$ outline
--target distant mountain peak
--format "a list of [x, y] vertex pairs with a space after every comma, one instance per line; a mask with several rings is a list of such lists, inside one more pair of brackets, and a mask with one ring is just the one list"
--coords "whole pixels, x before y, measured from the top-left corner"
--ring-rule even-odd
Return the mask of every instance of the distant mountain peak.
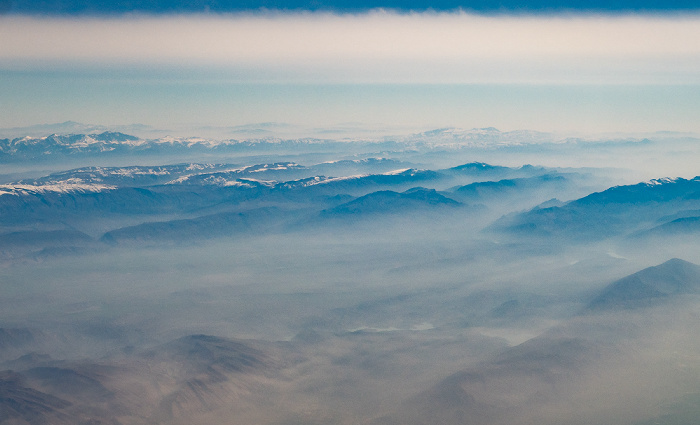
[[92, 134], [90, 135], [93, 139], [101, 141], [136, 141], [140, 139], [138, 137], [122, 133], [120, 132], [107, 131], [97, 134]]
[[688, 261], [677, 258], [673, 258], [655, 267], [700, 267]]
[[675, 295], [691, 293], [700, 293], [700, 266], [678, 258], [673, 258], [659, 265], [647, 268], [619, 280], [606, 287], [587, 307], [591, 310], [604, 310], [637, 308], [653, 305], [662, 300]]
[[393, 213], [398, 213], [423, 209], [460, 206], [461, 203], [445, 196], [432, 189], [428, 189], [421, 187], [414, 187], [402, 193], [389, 190], [384, 190], [373, 192], [327, 210], [321, 213], [327, 217], [334, 215]]
[[451, 170], [488, 170], [498, 168], [505, 168], [503, 167], [499, 167], [491, 165], [486, 163], [480, 162], [472, 162], [464, 164], [458, 166], [452, 167]]

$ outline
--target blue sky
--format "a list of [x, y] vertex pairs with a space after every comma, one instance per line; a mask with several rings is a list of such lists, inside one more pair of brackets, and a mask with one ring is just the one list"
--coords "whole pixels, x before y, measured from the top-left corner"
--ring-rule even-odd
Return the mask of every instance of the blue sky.
[[[225, 13], [59, 14], [50, 7], [40, 14], [10, 13], [0, 17], [0, 109], [0, 129], [71, 120], [96, 124], [147, 124], [162, 128], [238, 125], [269, 121], [324, 127], [350, 122], [370, 125], [434, 127], [490, 127], [568, 132], [631, 132], [665, 130], [700, 132], [700, 30], [700, 13], [680, 9], [670, 13], [592, 12], [585, 10], [551, 13], [519, 13], [477, 14], [465, 12], [402, 12], [377, 10], [355, 13], [346, 11]], [[168, 9], [167, 3], [154, 2], [157, 12]], [[30, 3], [15, 2], [15, 12]], [[584, 7], [576, 3], [564, 3], [574, 9]]]
[[101, 1], [89, 0], [0, 0], [0, 11], [15, 13], [58, 14], [100, 14], [121, 13], [137, 11], [152, 13], [179, 13], [206, 12], [225, 13], [258, 10], [262, 8], [284, 10], [320, 10], [340, 12], [355, 12], [378, 8], [421, 11], [427, 10], [448, 11], [459, 9], [467, 11], [484, 13], [541, 12], [548, 13], [554, 11], [595, 11], [600, 12], [679, 11], [698, 10], [700, 6], [694, 0], [619, 0], [615, 1], [603, 0], [521, 0], [174, 0], [105, 0]]

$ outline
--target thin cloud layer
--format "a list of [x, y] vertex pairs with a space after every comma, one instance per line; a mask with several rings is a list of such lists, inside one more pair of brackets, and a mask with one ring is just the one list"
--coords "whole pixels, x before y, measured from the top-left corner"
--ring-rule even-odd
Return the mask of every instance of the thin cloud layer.
[[54, 67], [70, 70], [82, 67], [138, 68], [215, 70], [225, 76], [246, 82], [379, 82], [435, 83], [700, 83], [700, 17], [611, 16], [489, 17], [464, 14], [402, 14], [374, 12], [356, 15], [307, 14], [244, 15], [180, 15], [163, 17], [63, 18], [3, 17], [0, 24], [0, 66], [6, 69], [28, 69]]

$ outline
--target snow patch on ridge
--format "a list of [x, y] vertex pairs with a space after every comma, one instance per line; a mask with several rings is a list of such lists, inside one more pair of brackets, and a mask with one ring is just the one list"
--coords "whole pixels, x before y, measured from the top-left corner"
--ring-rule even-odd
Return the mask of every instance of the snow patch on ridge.
[[643, 183], [647, 185], [648, 186], [656, 186], [664, 184], [673, 183], [677, 182], [680, 178], [676, 178], [664, 177], [665, 178], [653, 179]]
[[5, 195], [13, 195], [17, 196], [24, 195], [31, 195], [47, 193], [92, 193], [110, 190], [115, 190], [116, 186], [109, 185], [85, 183], [79, 179], [70, 179], [60, 182], [56, 182], [43, 185], [19, 184], [10, 184], [0, 185], [0, 196]]

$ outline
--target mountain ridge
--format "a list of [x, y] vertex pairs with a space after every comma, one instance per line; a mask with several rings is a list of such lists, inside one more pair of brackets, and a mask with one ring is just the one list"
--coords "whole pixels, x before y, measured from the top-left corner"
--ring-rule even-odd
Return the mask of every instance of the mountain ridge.
[[609, 311], [613, 309], [631, 309], [654, 305], [671, 297], [683, 294], [695, 294], [700, 293], [700, 266], [678, 258], [673, 258], [659, 265], [647, 268], [619, 280], [609, 285], [587, 305], [586, 310], [591, 311]]

